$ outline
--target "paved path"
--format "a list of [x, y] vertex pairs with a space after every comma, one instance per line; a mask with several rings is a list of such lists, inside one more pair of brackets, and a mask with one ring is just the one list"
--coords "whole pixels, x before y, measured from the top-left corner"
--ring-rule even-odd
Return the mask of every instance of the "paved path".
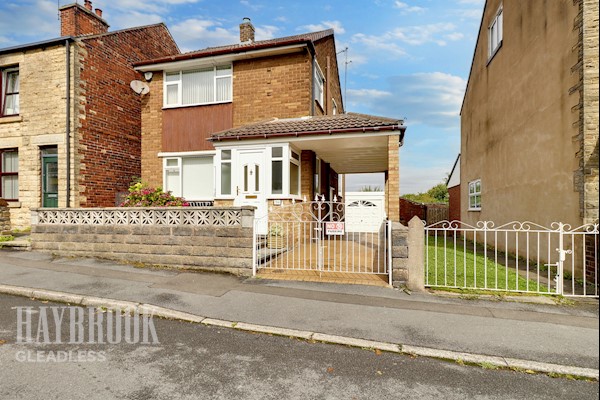
[[578, 302], [574, 305], [536, 304], [476, 300], [442, 297], [426, 293], [406, 293], [385, 288], [299, 282], [284, 282], [239, 278], [227, 275], [179, 272], [171, 270], [151, 270], [90, 259], [54, 259], [43, 253], [1, 250], [0, 255], [0, 284], [42, 289], [151, 304], [211, 318], [308, 331], [452, 351], [511, 358], [585, 368], [598, 369], [599, 346], [598, 329], [598, 301]]

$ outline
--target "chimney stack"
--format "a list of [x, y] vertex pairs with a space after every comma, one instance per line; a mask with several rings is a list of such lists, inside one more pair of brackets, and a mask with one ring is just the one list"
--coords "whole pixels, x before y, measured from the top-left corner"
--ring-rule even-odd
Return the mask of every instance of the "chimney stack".
[[251, 22], [250, 18], [246, 17], [244, 17], [242, 22], [239, 27], [240, 29], [240, 42], [244, 43], [249, 42], [254, 42], [255, 40], [255, 29]]
[[76, 36], [96, 34], [100, 34], [108, 32], [109, 25], [102, 17], [102, 10], [97, 8], [94, 13], [91, 0], [85, 0], [83, 6], [76, 3], [59, 7], [61, 24], [61, 36]]

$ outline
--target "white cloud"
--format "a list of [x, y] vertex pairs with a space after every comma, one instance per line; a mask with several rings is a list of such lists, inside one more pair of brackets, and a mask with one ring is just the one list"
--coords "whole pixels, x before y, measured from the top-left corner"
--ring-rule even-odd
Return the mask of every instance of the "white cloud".
[[276, 37], [280, 28], [275, 26], [267, 25], [263, 25], [261, 26], [255, 26], [255, 38], [257, 41], [260, 40], [264, 40], [271, 39]]
[[210, 47], [231, 44], [239, 42], [239, 35], [237, 30], [223, 28], [220, 23], [215, 21], [192, 18], [183, 21], [172, 26], [170, 30], [183, 53], [184, 52]]
[[353, 35], [351, 41], [354, 43], [358, 43], [362, 44], [367, 47], [367, 50], [372, 51], [382, 51], [386, 52], [394, 57], [398, 57], [406, 55], [406, 51], [397, 44], [393, 42], [392, 38], [387, 33], [381, 36], [367, 35], [360, 33]]
[[257, 11], [263, 8], [264, 7], [263, 5], [251, 3], [249, 0], [241, 0], [240, 3], [241, 4], [247, 7], [253, 11]]
[[400, 75], [389, 78], [387, 90], [365, 88], [361, 89], [347, 89], [347, 109], [365, 108], [374, 114], [400, 118], [406, 117], [408, 125], [426, 125], [438, 128], [448, 129], [457, 128], [459, 121], [459, 113], [466, 84], [466, 80], [460, 77], [440, 72], [418, 73], [408, 75]]
[[328, 29], [333, 29], [336, 34], [344, 34], [345, 30], [342, 25], [340, 21], [335, 20], [333, 21], [323, 21], [318, 24], [310, 24], [301, 26], [296, 30], [301, 30], [313, 32], [314, 31], [320, 31]]
[[412, 6], [404, 2], [400, 1], [395, 1], [394, 6], [394, 7], [399, 9], [403, 11], [403, 13], [422, 13], [422, 12], [426, 11], [426, 9], [418, 6]]
[[157, 23], [165, 21], [162, 16], [158, 14], [148, 13], [144, 13], [133, 10], [126, 13], [121, 13], [109, 14], [105, 16], [106, 20], [111, 24], [111, 28], [116, 27], [117, 29]]
[[485, 0], [458, 0], [458, 4], [476, 5], [483, 5]]

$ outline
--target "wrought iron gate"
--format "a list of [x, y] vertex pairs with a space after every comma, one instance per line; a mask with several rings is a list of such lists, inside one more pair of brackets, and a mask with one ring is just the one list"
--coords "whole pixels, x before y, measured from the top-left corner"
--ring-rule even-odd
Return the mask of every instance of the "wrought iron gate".
[[[293, 202], [289, 205], [275, 206], [271, 207], [267, 216], [260, 219], [255, 220], [253, 274], [261, 269], [300, 270], [326, 272], [376, 274], [389, 275], [390, 255], [388, 251], [391, 238], [388, 221], [382, 220], [378, 232], [347, 232], [346, 225], [345, 204], [336, 201], [325, 201], [322, 197], [312, 202]], [[263, 226], [267, 226], [266, 234], [260, 233], [258, 226]]]

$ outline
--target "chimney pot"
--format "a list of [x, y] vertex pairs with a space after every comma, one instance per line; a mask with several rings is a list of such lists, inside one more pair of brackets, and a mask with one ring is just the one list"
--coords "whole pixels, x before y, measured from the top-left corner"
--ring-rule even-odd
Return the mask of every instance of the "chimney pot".
[[102, 17], [102, 10], [98, 8], [97, 9], [96, 7], [95, 12], [98, 17]]
[[84, 3], [84, 7], [89, 10], [92, 11], [92, 9], [93, 9], [91, 0], [85, 0]]

